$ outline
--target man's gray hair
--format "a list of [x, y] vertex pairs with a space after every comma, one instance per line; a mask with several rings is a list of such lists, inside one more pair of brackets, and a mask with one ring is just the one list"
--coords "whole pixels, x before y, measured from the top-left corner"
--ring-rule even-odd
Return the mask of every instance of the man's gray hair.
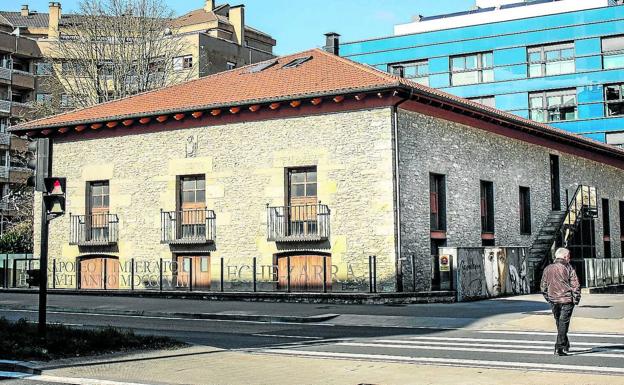
[[555, 259], [565, 259], [563, 258], [567, 257], [565, 256], [571, 252], [566, 248], [558, 248], [555, 253]]

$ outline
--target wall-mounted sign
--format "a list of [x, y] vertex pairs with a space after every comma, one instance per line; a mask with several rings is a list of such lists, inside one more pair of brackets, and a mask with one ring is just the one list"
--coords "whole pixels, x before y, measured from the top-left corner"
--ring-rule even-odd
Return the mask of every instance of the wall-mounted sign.
[[439, 260], [439, 268], [440, 272], [450, 272], [450, 256], [448, 255], [440, 255]]

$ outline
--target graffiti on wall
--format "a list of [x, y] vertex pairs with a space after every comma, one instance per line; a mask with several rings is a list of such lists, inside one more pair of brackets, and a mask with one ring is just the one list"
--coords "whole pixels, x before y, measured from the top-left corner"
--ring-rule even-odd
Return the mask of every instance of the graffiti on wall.
[[[530, 293], [529, 282], [529, 277], [527, 265], [527, 248], [511, 247], [493, 247], [491, 248], [457, 248], [454, 254], [457, 259], [455, 275], [458, 300], [463, 301], [497, 297], [504, 295], [515, 295], [526, 294]], [[444, 253], [449, 253], [447, 248]]]

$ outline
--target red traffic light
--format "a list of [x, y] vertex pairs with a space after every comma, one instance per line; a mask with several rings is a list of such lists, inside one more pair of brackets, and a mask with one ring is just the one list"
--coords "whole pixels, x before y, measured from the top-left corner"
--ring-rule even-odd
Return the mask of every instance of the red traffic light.
[[45, 193], [48, 195], [65, 195], [65, 188], [66, 178], [53, 177], [51, 178], [45, 178], [44, 182], [46, 189]]

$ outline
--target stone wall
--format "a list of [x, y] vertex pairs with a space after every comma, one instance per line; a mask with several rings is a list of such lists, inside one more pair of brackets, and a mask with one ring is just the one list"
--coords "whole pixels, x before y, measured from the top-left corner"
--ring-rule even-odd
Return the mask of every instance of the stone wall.
[[[416, 255], [416, 274], [417, 290], [429, 290], [432, 271], [432, 261], [430, 254], [429, 173], [436, 173], [446, 175], [447, 247], [472, 247], [481, 246], [480, 199], [480, 180], [492, 181], [494, 185], [495, 233], [497, 246], [531, 246], [551, 209], [549, 154], [560, 155], [561, 195], [562, 207], [565, 207], [565, 190], [569, 189], [571, 196], [579, 184], [595, 186], [598, 190], [598, 198], [610, 198], [612, 251], [612, 257], [621, 257], [618, 200], [624, 200], [624, 171], [613, 167], [467, 126], [414, 112], [399, 110], [402, 252], [406, 264], [412, 255]], [[519, 186], [530, 187], [532, 228], [532, 235], [520, 235], [519, 202]], [[602, 217], [596, 221], [597, 256], [604, 256], [602, 240]], [[412, 287], [411, 267], [407, 266], [408, 273], [404, 277], [406, 287]]]
[[[204, 174], [206, 178], [206, 203], [216, 214], [216, 241], [211, 254], [213, 283], [219, 280], [219, 261], [222, 256], [228, 266], [250, 264], [252, 258], [257, 256], [259, 265], [272, 265], [274, 253], [296, 250], [306, 251], [315, 250], [331, 253], [333, 264], [339, 266], [339, 278], [345, 278], [348, 263], [351, 276], [368, 277], [368, 255], [377, 254], [380, 290], [391, 291], [395, 289], [395, 259], [392, 136], [390, 108], [205, 127], [133, 134], [130, 129], [122, 135], [89, 139], [78, 134], [56, 141], [54, 149], [54, 175], [67, 177], [67, 215], [52, 222], [50, 228], [50, 258], [73, 263], [80, 256], [92, 253], [101, 253], [118, 256], [122, 264], [132, 258], [138, 261], [173, 260], [171, 247], [160, 243], [160, 210], [175, 210], [176, 175]], [[328, 243], [285, 245], [277, 247], [276, 243], [267, 241], [267, 205], [285, 205], [285, 167], [317, 166], [318, 176], [318, 198], [331, 209], [331, 237]], [[119, 216], [119, 242], [115, 248], [86, 250], [69, 244], [69, 213], [83, 215], [85, 210], [85, 188], [87, 181], [110, 180], [110, 212]], [[197, 141], [196, 157], [187, 157], [187, 140]]]

